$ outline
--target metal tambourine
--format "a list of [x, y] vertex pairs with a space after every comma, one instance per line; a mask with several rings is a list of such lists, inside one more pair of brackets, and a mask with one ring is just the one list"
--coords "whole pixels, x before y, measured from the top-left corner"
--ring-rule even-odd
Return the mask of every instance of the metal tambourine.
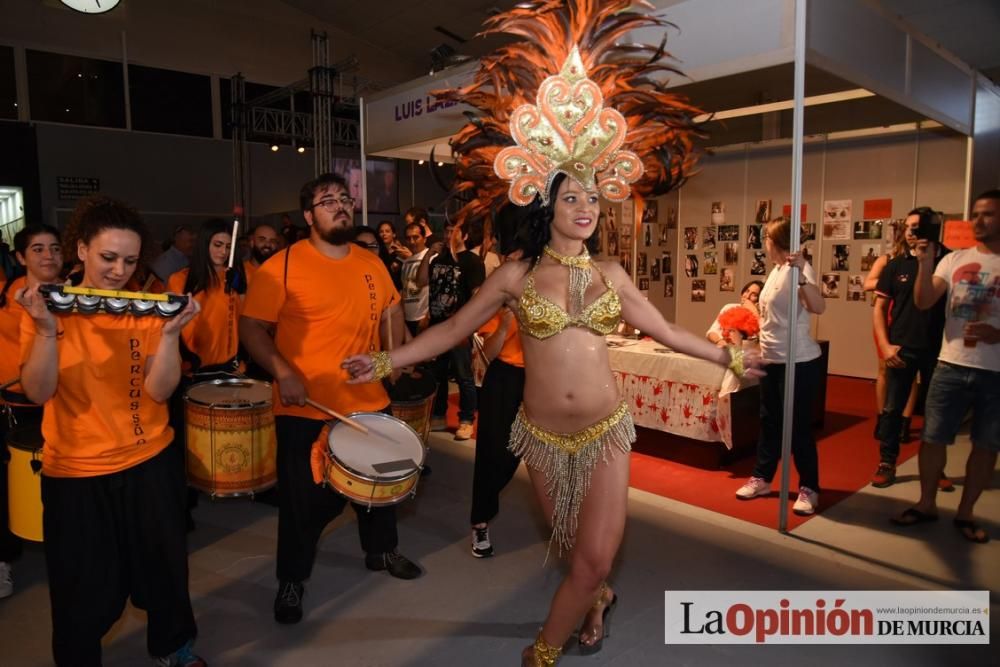
[[55, 312], [76, 312], [88, 314], [101, 311], [111, 314], [122, 314], [147, 315], [153, 313], [163, 317], [172, 317], [182, 311], [188, 302], [188, 297], [184, 295], [151, 293], [81, 287], [66, 285], [44, 284], [39, 286], [39, 291], [45, 299], [49, 309]]

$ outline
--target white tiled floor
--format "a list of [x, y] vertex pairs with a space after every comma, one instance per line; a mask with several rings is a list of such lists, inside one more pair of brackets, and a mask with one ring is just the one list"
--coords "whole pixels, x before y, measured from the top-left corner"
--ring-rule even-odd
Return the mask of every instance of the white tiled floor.
[[[344, 666], [515, 665], [542, 620], [561, 573], [556, 565], [542, 569], [546, 534], [522, 469], [504, 495], [502, 511], [491, 530], [498, 555], [479, 561], [469, 554], [467, 525], [471, 484], [473, 443], [455, 443], [447, 433], [432, 437], [433, 474], [422, 482], [418, 498], [400, 508], [400, 550], [426, 567], [427, 575], [410, 583], [365, 570], [350, 511], [330, 526], [305, 596], [306, 619], [297, 626], [276, 626], [271, 617], [277, 513], [273, 507], [244, 501], [202, 502], [196, 511], [198, 527], [191, 537], [191, 588], [201, 635], [196, 648], [215, 666]], [[1000, 613], [1000, 493], [988, 490], [979, 503], [980, 514], [995, 540], [984, 546], [964, 542], [949, 522], [959, 494], [941, 495], [941, 522], [904, 531], [892, 528], [886, 520], [915, 497], [916, 460], [900, 468], [902, 483], [885, 490], [866, 488], [788, 535], [638, 491], [631, 492], [627, 533], [613, 580], [621, 600], [605, 650], [593, 658], [567, 654], [562, 665], [853, 665], [997, 665], [996, 650], [990, 647], [920, 646], [664, 646], [663, 605], [665, 589], [991, 589], [991, 618]], [[16, 594], [0, 603], [0, 665], [22, 667], [50, 664], [48, 602], [41, 548], [32, 545], [15, 568]], [[106, 640], [105, 665], [146, 665], [143, 614], [131, 608]], [[961, 478], [967, 444], [954, 449], [948, 472]]]

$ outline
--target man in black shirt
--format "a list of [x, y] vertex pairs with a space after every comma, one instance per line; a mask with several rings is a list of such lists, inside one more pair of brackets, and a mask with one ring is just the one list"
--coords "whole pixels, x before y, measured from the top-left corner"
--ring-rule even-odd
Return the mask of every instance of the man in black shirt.
[[[918, 260], [908, 252], [889, 261], [880, 275], [875, 291], [876, 301], [873, 315], [876, 340], [886, 363], [886, 401], [876, 425], [875, 436], [880, 440], [880, 463], [871, 484], [879, 489], [894, 484], [896, 462], [899, 452], [904, 408], [918, 371], [923, 389], [928, 388], [941, 345], [945, 316], [945, 299], [941, 299], [929, 310], [918, 309], [912, 296], [918, 270]], [[905, 239], [910, 248], [914, 246], [922, 230], [939, 229], [938, 216], [930, 208], [922, 207], [910, 212], [905, 221]], [[935, 267], [947, 251], [938, 243], [938, 256], [934, 259]]]
[[[447, 250], [441, 247], [436, 257], [430, 262], [428, 271], [430, 320], [432, 325], [445, 321], [469, 301], [485, 279], [485, 269], [483, 261], [478, 255], [466, 249], [468, 236], [461, 226], [449, 223], [445, 226], [445, 238], [448, 244]], [[432, 427], [438, 430], [444, 430], [444, 420], [447, 409], [449, 369], [454, 372], [459, 389], [459, 426], [455, 436], [457, 440], [466, 440], [472, 437], [472, 426], [475, 415], [477, 397], [471, 363], [472, 345], [470, 339], [464, 341], [451, 350], [438, 357], [435, 366], [439, 386], [434, 405]], [[435, 246], [444, 246], [440, 242]]]

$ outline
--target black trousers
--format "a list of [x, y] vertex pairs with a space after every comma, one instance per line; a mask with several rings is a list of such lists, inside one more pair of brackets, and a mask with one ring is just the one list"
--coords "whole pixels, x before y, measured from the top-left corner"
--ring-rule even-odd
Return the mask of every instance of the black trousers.
[[[822, 359], [818, 358], [811, 361], [797, 363], [795, 370], [795, 393], [793, 402], [792, 455], [800, 480], [800, 485], [819, 492], [817, 446], [812, 432], [811, 421], [813, 406], [822, 377]], [[781, 454], [781, 447], [785, 384], [784, 376], [786, 364], [772, 364], [766, 367], [766, 375], [760, 379], [760, 433], [757, 446], [757, 461], [752, 475], [770, 482], [774, 477]]]
[[486, 372], [480, 392], [479, 417], [476, 445], [470, 524], [474, 525], [491, 521], [499, 513], [499, 494], [511, 480], [521, 460], [508, 450], [511, 428], [523, 398], [525, 370], [496, 359], [491, 362]]
[[919, 373], [924, 391], [929, 386], [937, 360], [937, 350], [907, 348], [903, 346], [897, 355], [905, 362], [905, 366], [901, 368], [886, 367], [886, 397], [885, 404], [876, 424], [875, 436], [880, 442], [880, 461], [895, 466], [899, 453], [903, 413], [910, 394], [913, 383]]
[[152, 656], [167, 656], [195, 638], [197, 631], [189, 597], [183, 483], [178, 475], [177, 452], [169, 447], [152, 459], [119, 473], [85, 478], [42, 477], [43, 522], [52, 614], [53, 652], [56, 665], [86, 666], [101, 665], [101, 640], [122, 614], [127, 600], [148, 613], [147, 648]]
[[[302, 582], [310, 576], [314, 562], [319, 539], [326, 525], [341, 513], [349, 501], [342, 495], [313, 481], [310, 459], [311, 448], [323, 427], [323, 421], [291, 416], [276, 416], [278, 484], [280, 488], [277, 560], [277, 578], [281, 581]], [[370, 555], [394, 551], [398, 543], [395, 506], [369, 508], [355, 503], [351, 503], [357, 516], [358, 530], [362, 549]]]
[[35, 407], [20, 407], [6, 404], [0, 412], [0, 562], [10, 563], [20, 557], [22, 550], [22, 539], [9, 531], [9, 489], [8, 464], [10, 456], [7, 446], [7, 441], [11, 428], [35, 428], [40, 429], [42, 414], [41, 408]]

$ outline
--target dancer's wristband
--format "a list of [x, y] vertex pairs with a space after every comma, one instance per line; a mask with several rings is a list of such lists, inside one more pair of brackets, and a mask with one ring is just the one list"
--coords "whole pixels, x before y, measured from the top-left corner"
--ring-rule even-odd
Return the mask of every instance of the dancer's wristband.
[[392, 362], [389, 352], [385, 351], [380, 351], [369, 354], [373, 365], [373, 377], [372, 381], [376, 382], [390, 376], [392, 372]]
[[744, 359], [744, 352], [741, 347], [734, 345], [730, 345], [726, 348], [730, 356], [730, 361], [728, 368], [738, 377], [743, 377], [745, 372]]

